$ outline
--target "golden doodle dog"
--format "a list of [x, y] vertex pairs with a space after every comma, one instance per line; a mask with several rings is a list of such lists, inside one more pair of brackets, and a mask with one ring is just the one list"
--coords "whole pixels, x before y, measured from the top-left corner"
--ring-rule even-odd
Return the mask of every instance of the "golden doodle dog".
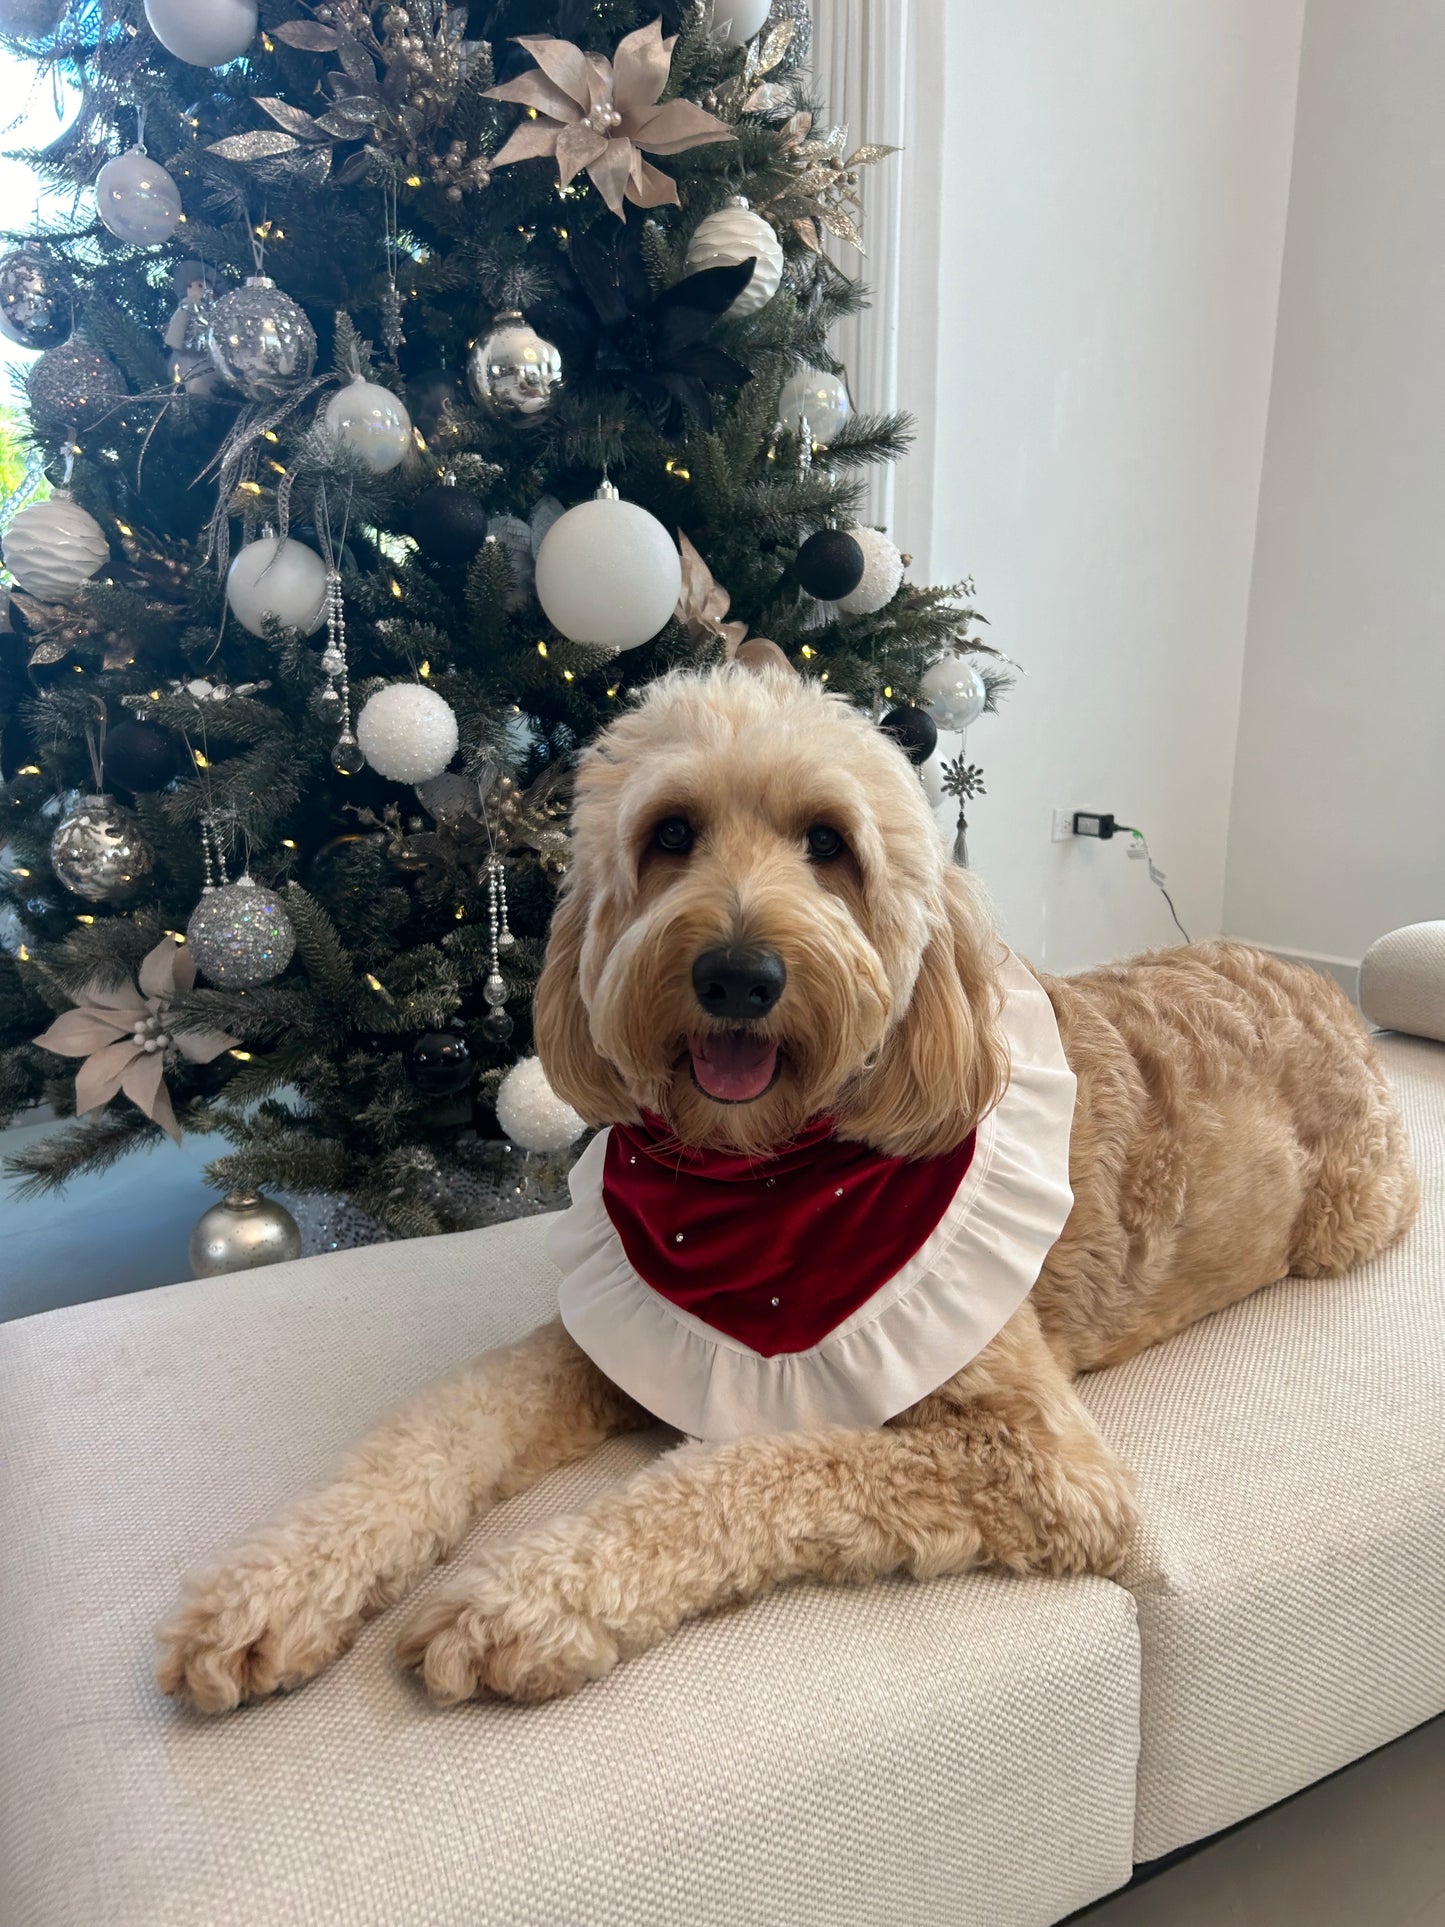
[[535, 1012], [539, 1051], [552, 1085], [592, 1123], [606, 1124], [573, 1173], [574, 1207], [555, 1222], [564, 1319], [476, 1360], [380, 1425], [326, 1485], [192, 1579], [162, 1638], [161, 1686], [206, 1713], [302, 1684], [346, 1651], [364, 1620], [408, 1593], [490, 1507], [621, 1431], [667, 1419], [690, 1437], [588, 1510], [489, 1546], [402, 1631], [398, 1652], [442, 1703], [490, 1692], [529, 1702], [567, 1693], [657, 1643], [687, 1618], [750, 1600], [785, 1580], [860, 1581], [899, 1570], [922, 1578], [986, 1564], [1052, 1574], [1117, 1571], [1132, 1529], [1131, 1481], [1070, 1384], [1285, 1276], [1334, 1274], [1383, 1250], [1409, 1226], [1419, 1198], [1405, 1139], [1370, 1043], [1341, 990], [1326, 979], [1234, 942], [1201, 943], [1065, 979], [1035, 976], [998, 943], [970, 875], [947, 862], [916, 775], [891, 741], [816, 684], [734, 668], [658, 681], [581, 759], [570, 882], [557, 912]]

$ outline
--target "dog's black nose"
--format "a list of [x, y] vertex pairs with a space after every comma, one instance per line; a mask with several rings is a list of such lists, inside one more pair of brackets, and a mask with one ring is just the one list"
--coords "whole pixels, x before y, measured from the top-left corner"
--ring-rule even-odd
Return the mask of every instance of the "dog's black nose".
[[744, 947], [718, 947], [700, 955], [693, 964], [692, 979], [697, 1000], [708, 1015], [734, 1021], [761, 1019], [777, 1004], [786, 983], [786, 969], [781, 957], [771, 949]]

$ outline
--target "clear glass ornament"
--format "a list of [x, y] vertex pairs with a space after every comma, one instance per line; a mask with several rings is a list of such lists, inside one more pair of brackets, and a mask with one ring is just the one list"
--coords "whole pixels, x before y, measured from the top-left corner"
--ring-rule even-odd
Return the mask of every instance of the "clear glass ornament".
[[851, 413], [851, 403], [844, 378], [827, 371], [804, 369], [795, 374], [784, 386], [779, 399], [779, 418], [787, 429], [797, 431], [801, 422], [805, 421], [813, 439], [825, 446], [833, 442]]
[[78, 798], [66, 810], [51, 839], [50, 862], [56, 877], [70, 893], [90, 902], [118, 901], [131, 895], [153, 868], [154, 855], [142, 832], [138, 819], [108, 796], [92, 795]]
[[504, 1043], [512, 1036], [514, 1029], [514, 1021], [503, 1009], [491, 1009], [482, 1020], [480, 1028], [484, 1037], [494, 1043]]
[[325, 411], [325, 424], [350, 451], [359, 457], [371, 472], [382, 475], [398, 467], [413, 444], [411, 419], [403, 403], [389, 389], [358, 377], [331, 398]]
[[501, 976], [497, 974], [490, 974], [485, 981], [483, 987], [483, 995], [488, 1004], [495, 1006], [501, 1006], [506, 1000], [506, 986]]
[[312, 711], [323, 721], [331, 725], [341, 720], [343, 712], [343, 700], [338, 689], [328, 684], [314, 691], [311, 700]]
[[366, 759], [355, 736], [344, 732], [331, 751], [330, 760], [333, 767], [339, 774], [350, 777], [359, 774], [366, 766]]
[[267, 276], [255, 276], [217, 302], [211, 318], [211, 356], [217, 372], [251, 400], [279, 397], [312, 374], [317, 350], [316, 335], [304, 311]]
[[955, 656], [947, 656], [930, 668], [921, 679], [921, 694], [931, 716], [941, 728], [960, 732], [966, 729], [983, 713], [987, 699], [987, 689], [982, 676], [973, 665]]

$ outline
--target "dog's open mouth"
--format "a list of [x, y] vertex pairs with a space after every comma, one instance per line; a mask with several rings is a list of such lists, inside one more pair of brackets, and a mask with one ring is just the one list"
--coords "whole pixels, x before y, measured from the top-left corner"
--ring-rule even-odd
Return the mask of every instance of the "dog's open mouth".
[[688, 1040], [693, 1081], [704, 1094], [723, 1103], [745, 1103], [758, 1099], [770, 1089], [778, 1074], [779, 1051], [777, 1042], [741, 1028], [693, 1035]]

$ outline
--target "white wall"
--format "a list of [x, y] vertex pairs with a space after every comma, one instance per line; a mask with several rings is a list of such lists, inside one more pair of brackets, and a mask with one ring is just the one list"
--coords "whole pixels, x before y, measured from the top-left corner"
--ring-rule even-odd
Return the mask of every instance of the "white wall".
[[1375, 937], [1398, 924], [1445, 915], [1445, 297], [1445, 0], [1309, 0], [1302, 59], [1297, 136], [1252, 600], [1229, 852], [1226, 923], [1232, 934], [1325, 956], [1355, 960]]
[[[1123, 846], [1050, 843], [1052, 805], [1110, 809], [1147, 832], [1192, 935], [1222, 928], [1227, 819], [1286, 206], [1303, 0], [946, 0], [911, 0], [909, 16], [916, 88], [907, 177], [900, 402], [929, 423], [933, 446], [900, 475], [894, 532], [924, 580], [973, 573], [994, 640], [1030, 671], [1001, 714], [970, 731], [969, 756], [986, 767], [989, 794], [972, 808], [971, 850], [1011, 942], [1035, 961], [1066, 970], [1172, 939], [1166, 906]], [[925, 322], [936, 277], [940, 319], [935, 340]]]

